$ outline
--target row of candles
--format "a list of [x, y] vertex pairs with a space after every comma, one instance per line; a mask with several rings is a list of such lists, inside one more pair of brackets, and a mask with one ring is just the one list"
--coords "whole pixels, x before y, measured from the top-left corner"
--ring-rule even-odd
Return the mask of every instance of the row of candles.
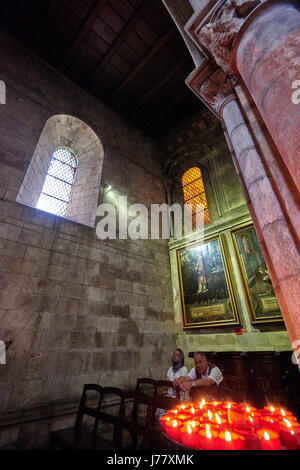
[[160, 418], [161, 429], [168, 437], [176, 442], [193, 449], [214, 450], [279, 450], [283, 448], [291, 450], [300, 449], [300, 424], [291, 412], [275, 406], [267, 406], [260, 410], [246, 404], [238, 404], [234, 402], [223, 401], [207, 402], [203, 398], [200, 402], [180, 404]]

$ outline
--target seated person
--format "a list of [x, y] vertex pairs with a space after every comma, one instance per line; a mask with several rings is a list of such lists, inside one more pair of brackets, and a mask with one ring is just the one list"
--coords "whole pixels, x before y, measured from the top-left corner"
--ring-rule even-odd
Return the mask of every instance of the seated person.
[[216, 389], [223, 380], [223, 376], [221, 370], [216, 366], [208, 362], [204, 353], [200, 352], [194, 352], [194, 360], [195, 366], [187, 376], [181, 377], [175, 380], [173, 386], [184, 392], [193, 392], [197, 390], [199, 396], [196, 399], [206, 396], [206, 400], [213, 400], [218, 398], [218, 394]]
[[[169, 369], [167, 373], [166, 381], [172, 382], [172, 383], [168, 390], [167, 396], [171, 397], [176, 398], [176, 391], [173, 387], [174, 380], [178, 379], [178, 378], [186, 376], [188, 373], [188, 369], [184, 365], [184, 352], [180, 349], [176, 349], [172, 355], [172, 365]], [[165, 414], [166, 410], [158, 408], [156, 412], [157, 419], [164, 414]], [[182, 390], [180, 393], [180, 397], [182, 401], [185, 399], [186, 395]]]
[[[179, 378], [187, 376], [188, 372], [187, 368], [184, 365], [184, 354], [182, 350], [181, 349], [177, 349], [173, 352], [172, 357], [172, 366], [168, 369], [166, 380], [171, 381], [174, 385], [174, 381]], [[168, 390], [168, 396], [176, 398], [176, 392], [173, 387], [171, 389], [171, 386]]]

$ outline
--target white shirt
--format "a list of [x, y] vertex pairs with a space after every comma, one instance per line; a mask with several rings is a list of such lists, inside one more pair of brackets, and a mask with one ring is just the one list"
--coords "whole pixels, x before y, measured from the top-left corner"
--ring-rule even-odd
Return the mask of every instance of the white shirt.
[[[209, 367], [208, 365], [206, 372], [203, 374], [201, 374], [201, 378], [203, 379], [205, 378], [209, 378], [213, 379], [216, 383], [217, 386], [222, 382], [223, 378], [223, 376], [221, 370], [216, 366], [211, 369], [210, 374], [209, 371]], [[192, 380], [192, 381], [196, 381], [197, 379], [196, 370], [195, 366], [194, 368], [192, 368], [188, 375]]]
[[[182, 376], [187, 376], [188, 374], [188, 369], [184, 366], [174, 373], [172, 367], [170, 367], [167, 373], [167, 376], [173, 383], [176, 378], [180, 378]], [[168, 391], [168, 396], [176, 398], [176, 393], [174, 389], [173, 388], [169, 388]]]

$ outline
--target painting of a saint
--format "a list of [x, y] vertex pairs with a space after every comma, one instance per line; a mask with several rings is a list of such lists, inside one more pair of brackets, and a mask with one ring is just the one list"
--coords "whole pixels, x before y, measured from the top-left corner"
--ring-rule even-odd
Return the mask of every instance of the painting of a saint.
[[201, 244], [182, 249], [178, 251], [178, 263], [181, 285], [181, 290], [182, 302], [184, 313], [184, 327], [209, 326], [223, 324], [238, 324], [239, 321], [232, 289], [228, 287], [228, 281], [230, 285], [230, 277], [223, 252], [220, 237]]
[[261, 251], [254, 227], [250, 226], [236, 231], [233, 234], [237, 254], [242, 275], [244, 280], [244, 284], [251, 314], [252, 322], [259, 323], [269, 321], [283, 321], [282, 317], [266, 264]]

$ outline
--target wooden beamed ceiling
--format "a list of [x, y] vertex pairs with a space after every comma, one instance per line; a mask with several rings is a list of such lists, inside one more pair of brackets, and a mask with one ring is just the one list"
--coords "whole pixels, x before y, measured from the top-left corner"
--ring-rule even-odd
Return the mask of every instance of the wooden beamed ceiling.
[[183, 40], [163, 4], [160, 0], [12, 0], [0, 3], [0, 27], [30, 47], [39, 55], [122, 115], [131, 122], [156, 140], [162, 137], [175, 125], [179, 124], [185, 118], [199, 111], [202, 105], [184, 83], [185, 78], [193, 71], [194, 65]]

